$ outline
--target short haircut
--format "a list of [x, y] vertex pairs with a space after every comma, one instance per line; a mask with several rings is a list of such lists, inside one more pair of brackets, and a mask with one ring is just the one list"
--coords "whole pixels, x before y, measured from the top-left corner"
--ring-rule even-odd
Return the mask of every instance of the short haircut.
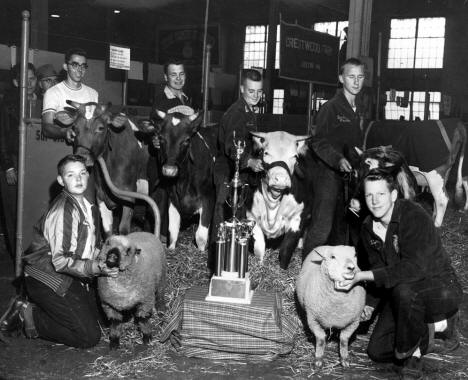
[[243, 69], [241, 72], [241, 84], [245, 84], [244, 83], [247, 79], [258, 82], [261, 81], [262, 81], [262, 76], [259, 71], [258, 71], [254, 69]]
[[364, 177], [363, 182], [363, 186], [366, 182], [370, 182], [382, 180], [386, 182], [387, 182], [388, 188], [390, 191], [397, 190], [398, 188], [396, 180], [394, 176], [384, 169], [380, 168], [376, 168], [369, 171], [369, 173]]
[[58, 175], [62, 176], [63, 174], [64, 167], [69, 163], [74, 162], [81, 162], [86, 168], [86, 160], [83, 156], [74, 154], [69, 154], [61, 159], [58, 163], [57, 165], [57, 169]]
[[[16, 80], [18, 81], [20, 80], [21, 72], [21, 67], [20, 63], [18, 63], [12, 67], [10, 72], [12, 80]], [[36, 70], [35, 66], [31, 63], [28, 63], [27, 66], [27, 70], [31, 70], [34, 74], [36, 77]]]
[[65, 63], [68, 63], [73, 55], [79, 55], [84, 57], [87, 59], [88, 56], [86, 51], [80, 48], [72, 48], [68, 50], [67, 50], [65, 54]]
[[[169, 65], [184, 65], [184, 63], [182, 60], [175, 58], [169, 58], [165, 63], [163, 67], [163, 70], [166, 75], [168, 74], [168, 69]], [[185, 67], [184, 68], [185, 70]]]
[[343, 74], [345, 65], [360, 66], [362, 66], [364, 69], [364, 62], [356, 58], [352, 57], [343, 62], [343, 63], [340, 67], [340, 69], [339, 74], [342, 75]]

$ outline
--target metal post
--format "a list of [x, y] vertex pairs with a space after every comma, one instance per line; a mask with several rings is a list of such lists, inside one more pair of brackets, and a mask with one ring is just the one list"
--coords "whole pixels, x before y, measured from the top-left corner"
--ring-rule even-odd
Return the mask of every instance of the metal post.
[[20, 65], [21, 69], [20, 84], [20, 111], [19, 118], [20, 122], [19, 126], [18, 167], [17, 198], [17, 213], [16, 236], [16, 243], [15, 250], [16, 254], [15, 267], [15, 273], [18, 278], [22, 272], [22, 257], [23, 249], [22, 245], [23, 235], [23, 220], [24, 198], [25, 151], [26, 137], [26, 125], [25, 121], [27, 106], [27, 82], [29, 42], [30, 15], [29, 11], [25, 10], [22, 13], [22, 29], [21, 52], [21, 61]]
[[205, 71], [204, 75], [203, 92], [203, 126], [206, 127], [207, 123], [208, 114], [209, 86], [210, 60], [211, 62], [211, 45], [207, 44], [206, 48]]
[[209, 0], [206, 0], [205, 17], [204, 22], [204, 26], [203, 47], [202, 68], [202, 73], [201, 92], [204, 93], [204, 91], [205, 87], [204, 87], [206, 68], [206, 59], [207, 39], [207, 30], [208, 26], [209, 10]]
[[307, 129], [306, 133], [310, 135], [313, 133], [311, 133], [312, 127], [312, 104], [313, 86], [313, 82], [309, 82], [308, 96], [307, 115]]
[[379, 121], [380, 111], [380, 105], [381, 83], [381, 60], [382, 38], [382, 34], [383, 33], [379, 32], [378, 37], [378, 47], [377, 68], [377, 89], [376, 110], [376, 120]]
[[127, 105], [127, 97], [128, 79], [128, 71], [126, 70], [124, 70], [124, 80], [122, 88], [122, 105], [125, 106]]

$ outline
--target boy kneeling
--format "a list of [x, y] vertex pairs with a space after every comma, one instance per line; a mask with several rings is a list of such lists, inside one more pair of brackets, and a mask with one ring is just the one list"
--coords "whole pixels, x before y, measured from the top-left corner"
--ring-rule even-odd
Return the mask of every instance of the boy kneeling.
[[25, 283], [28, 299], [17, 298], [1, 326], [0, 331], [10, 331], [22, 325], [26, 336], [30, 338], [38, 337], [74, 347], [85, 348], [94, 346], [99, 342], [101, 333], [98, 321], [96, 302], [93, 290], [89, 288], [95, 276], [117, 276], [118, 268], [110, 269], [96, 261], [101, 241], [99, 231], [100, 220], [97, 208], [88, 201], [84, 196], [88, 183], [89, 174], [86, 168], [84, 158], [77, 155], [67, 155], [57, 165], [58, 173], [57, 180], [64, 190], [55, 198], [46, 214], [41, 218], [35, 227], [33, 241], [24, 256]]

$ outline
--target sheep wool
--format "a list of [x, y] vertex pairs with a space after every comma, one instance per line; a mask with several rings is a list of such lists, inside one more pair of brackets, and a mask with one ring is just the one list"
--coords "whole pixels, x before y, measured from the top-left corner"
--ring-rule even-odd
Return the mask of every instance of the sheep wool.
[[319, 368], [322, 364], [326, 341], [326, 330], [333, 328], [340, 329], [340, 348], [341, 364], [345, 367], [349, 367], [348, 354], [348, 342], [350, 337], [358, 327], [362, 311], [365, 305], [365, 291], [363, 287], [358, 285], [347, 291], [335, 290], [335, 282], [344, 280], [343, 274], [348, 275], [359, 271], [354, 247], [346, 246], [323, 246], [314, 249], [306, 258], [296, 282], [296, 290], [299, 302], [306, 312], [308, 324], [316, 339], [315, 364]]
[[164, 295], [166, 279], [166, 259], [164, 249], [160, 241], [153, 234], [146, 232], [135, 232], [128, 235], [117, 235], [109, 237], [106, 241], [99, 255], [99, 259], [106, 263], [110, 268], [112, 264], [119, 267], [119, 273], [116, 278], [98, 277], [98, 289], [101, 302], [104, 311], [111, 322], [110, 335], [110, 345], [111, 349], [119, 347], [121, 323], [125, 311], [134, 310], [135, 321], [138, 325], [143, 335], [143, 342], [148, 343], [151, 339], [151, 333], [149, 321], [156, 301], [156, 307], [160, 309], [164, 308]]

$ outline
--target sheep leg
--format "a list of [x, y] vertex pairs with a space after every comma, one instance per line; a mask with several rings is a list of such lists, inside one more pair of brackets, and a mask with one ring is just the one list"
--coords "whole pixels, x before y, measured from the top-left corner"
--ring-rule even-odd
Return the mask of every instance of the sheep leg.
[[358, 320], [352, 323], [348, 326], [341, 330], [340, 335], [340, 349], [341, 365], [345, 368], [349, 367], [350, 365], [348, 357], [348, 345], [349, 339], [354, 332], [358, 327], [359, 323], [359, 320]]
[[309, 326], [314, 335], [316, 340], [315, 355], [315, 367], [320, 368], [323, 364], [323, 357], [325, 349], [326, 343], [326, 333], [322, 328], [319, 323], [314, 320], [312, 315], [307, 314], [307, 318]]
[[165, 292], [166, 276], [165, 269], [162, 274], [161, 280], [159, 281], [159, 285], [156, 290], [155, 293], [155, 307], [158, 312], [163, 312], [166, 310], [165, 299]]
[[152, 336], [150, 321], [150, 317], [151, 315], [150, 313], [143, 317], [137, 317], [137, 323], [140, 330], [142, 334], [142, 338], [143, 344], [148, 344], [151, 342]]
[[109, 335], [109, 346], [110, 350], [114, 350], [119, 348], [120, 344], [121, 328], [121, 322], [117, 320], [111, 320], [110, 330]]

